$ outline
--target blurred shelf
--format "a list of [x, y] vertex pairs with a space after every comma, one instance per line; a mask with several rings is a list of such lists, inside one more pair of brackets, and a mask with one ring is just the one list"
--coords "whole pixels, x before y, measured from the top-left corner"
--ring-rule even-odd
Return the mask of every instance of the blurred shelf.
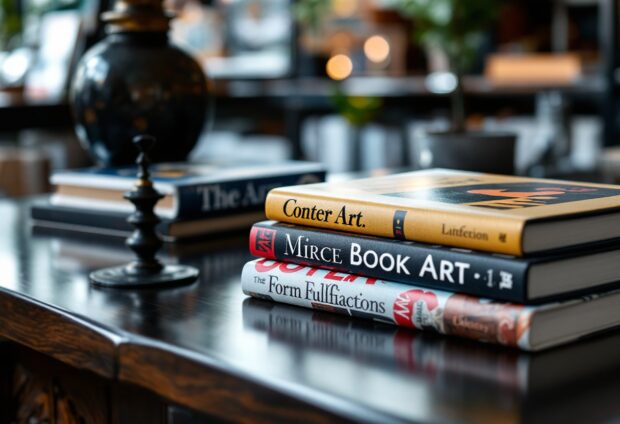
[[25, 98], [21, 93], [11, 92], [0, 92], [0, 131], [16, 131], [26, 128], [41, 128], [66, 127], [72, 125], [72, 120], [69, 105], [64, 101], [56, 99], [42, 100], [37, 100]]
[[[396, 97], [420, 97], [448, 96], [428, 90], [425, 76], [393, 77], [371, 77], [353, 77], [339, 83], [325, 78], [306, 78], [265, 81], [221, 81], [221, 85], [217, 91], [218, 96], [238, 98], [257, 97], [291, 98], [310, 97], [321, 97], [330, 96], [337, 87], [345, 94], [355, 96]], [[517, 95], [532, 96], [542, 91], [557, 90], [573, 94], [597, 95], [603, 93], [604, 87], [602, 78], [591, 76], [587, 77], [568, 85], [528, 85], [500, 86], [494, 85], [482, 76], [466, 76], [464, 82], [465, 94], [473, 96], [496, 96]]]
[[[221, 80], [216, 82], [214, 94], [217, 120], [223, 117], [272, 115], [276, 111], [286, 113], [322, 113], [334, 110], [331, 98], [337, 90], [349, 96], [381, 97], [387, 107], [402, 108], [403, 114], [414, 113], [428, 113], [438, 109], [448, 109], [450, 95], [432, 92], [428, 89], [425, 76], [403, 77], [353, 77], [339, 83], [325, 78], [310, 78], [267, 80]], [[577, 109], [586, 113], [598, 113], [599, 99], [604, 92], [604, 81], [597, 77], [586, 77], [570, 85], [506, 86], [495, 86], [480, 76], [467, 76], [464, 81], [465, 91], [470, 109], [476, 113], [496, 113], [507, 108], [519, 113], [532, 113], [535, 95], [541, 91], [556, 90], [564, 93], [576, 103]], [[25, 128], [58, 127], [68, 127], [73, 125], [70, 108], [66, 101], [40, 100], [29, 100], [19, 94], [0, 92], [0, 131], [14, 131]]]

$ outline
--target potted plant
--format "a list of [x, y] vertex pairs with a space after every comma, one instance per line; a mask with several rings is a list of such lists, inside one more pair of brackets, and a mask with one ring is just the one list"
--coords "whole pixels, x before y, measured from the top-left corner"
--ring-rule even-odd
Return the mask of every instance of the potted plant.
[[451, 99], [451, 111], [450, 130], [441, 132], [427, 132], [424, 137], [414, 138], [415, 161], [419, 167], [439, 167], [454, 168], [487, 172], [514, 173], [514, 151], [516, 139], [515, 134], [504, 134], [467, 131], [464, 102], [463, 75], [472, 64], [485, 30], [496, 15], [501, 2], [496, 0], [396, 0], [401, 13], [414, 20], [414, 38], [429, 51], [440, 51], [444, 53], [449, 72], [447, 80]]

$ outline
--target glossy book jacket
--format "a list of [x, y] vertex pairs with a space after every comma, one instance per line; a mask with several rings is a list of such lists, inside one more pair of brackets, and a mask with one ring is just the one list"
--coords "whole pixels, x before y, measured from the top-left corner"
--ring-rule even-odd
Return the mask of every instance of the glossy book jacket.
[[386, 280], [520, 303], [537, 303], [594, 291], [599, 291], [606, 286], [615, 286], [620, 279], [620, 268], [616, 266], [620, 258], [620, 251], [616, 243], [605, 243], [589, 247], [586, 251], [572, 250], [533, 257], [524, 258], [421, 243], [383, 238], [269, 221], [255, 223], [250, 232], [249, 249], [254, 256], [281, 261], [319, 267]]
[[617, 307], [620, 291], [616, 290], [566, 301], [533, 306], [492, 300], [485, 298], [386, 281], [323, 269], [265, 259], [260, 259], [246, 263], [242, 271], [241, 284], [244, 294], [254, 297], [314, 309], [318, 309], [352, 317], [379, 321], [419, 330], [425, 330], [533, 351], [544, 349], [566, 343], [620, 324], [620, 312]]
[[270, 191], [266, 203], [266, 214], [269, 219], [290, 223], [396, 239], [417, 241], [520, 256], [527, 254], [620, 237], [620, 186], [528, 178], [436, 169], [347, 181], [278, 188]]

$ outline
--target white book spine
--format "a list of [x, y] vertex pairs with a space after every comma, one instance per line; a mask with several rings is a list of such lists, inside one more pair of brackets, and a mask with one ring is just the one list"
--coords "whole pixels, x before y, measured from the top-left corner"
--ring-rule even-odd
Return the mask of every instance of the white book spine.
[[[55, 193], [50, 198], [51, 205], [101, 211], [127, 213], [132, 213], [135, 209], [134, 205], [127, 201], [110, 201], [94, 199], [88, 199], [81, 197], [72, 196]], [[176, 215], [175, 209], [155, 206], [155, 212], [159, 217], [169, 219], [174, 219]]]
[[501, 344], [531, 350], [529, 338], [531, 319], [535, 308], [521, 305], [498, 302], [467, 295], [436, 290], [393, 282], [385, 281], [322, 269], [264, 259], [259, 259], [245, 264], [242, 274], [242, 290], [248, 295], [303, 307], [330, 311], [352, 316], [378, 320], [421, 330], [433, 330], [440, 333], [460, 336], [486, 342]]

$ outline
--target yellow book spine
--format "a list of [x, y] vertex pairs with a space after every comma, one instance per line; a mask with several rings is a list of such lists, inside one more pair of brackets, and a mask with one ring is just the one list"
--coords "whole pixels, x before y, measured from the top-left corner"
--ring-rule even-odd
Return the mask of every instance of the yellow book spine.
[[523, 255], [522, 246], [523, 222], [515, 219], [460, 213], [456, 211], [442, 211], [419, 208], [401, 208], [391, 205], [347, 199], [343, 201], [327, 197], [274, 190], [269, 193], [265, 205], [265, 212], [268, 219], [295, 224], [390, 238], [409, 240], [519, 256]]

